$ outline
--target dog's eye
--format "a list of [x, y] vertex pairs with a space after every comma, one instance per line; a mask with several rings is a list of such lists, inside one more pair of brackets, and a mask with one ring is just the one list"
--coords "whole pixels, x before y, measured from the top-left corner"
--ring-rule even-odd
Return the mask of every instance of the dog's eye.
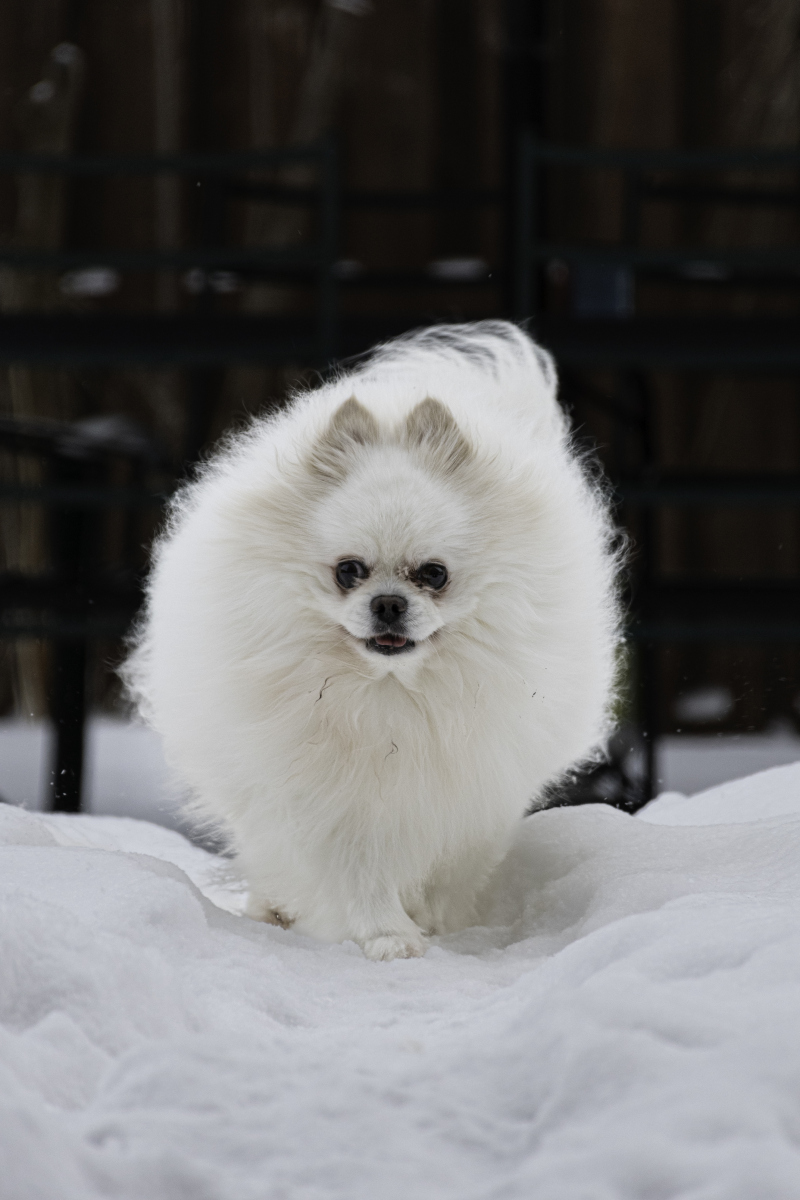
[[435, 590], [440, 590], [447, 583], [448, 577], [448, 573], [445, 567], [440, 563], [429, 562], [421, 565], [416, 572], [416, 577], [419, 582]]
[[337, 565], [335, 572], [336, 582], [344, 589], [351, 589], [358, 581], [367, 577], [369, 573], [368, 569], [364, 563], [359, 560], [345, 560]]

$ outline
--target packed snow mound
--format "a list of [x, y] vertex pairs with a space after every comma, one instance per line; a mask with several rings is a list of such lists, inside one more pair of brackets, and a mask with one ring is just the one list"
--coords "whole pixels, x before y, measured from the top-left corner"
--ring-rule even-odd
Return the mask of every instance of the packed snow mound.
[[602, 806], [544, 811], [528, 818], [484, 899], [481, 926], [434, 942], [424, 959], [370, 963], [353, 944], [328, 946], [240, 916], [244, 895], [230, 864], [153, 825], [119, 818], [43, 816], [0, 805], [0, 1192], [17, 1200], [176, 1200], [376, 1200], [507, 1200], [796, 1199], [800, 1183], [800, 763], [713, 790], [691, 801], [665, 796], [636, 819]]
[[704, 825], [741, 823], [800, 814], [800, 763], [787, 766], [774, 767], [755, 776], [730, 781], [689, 796], [674, 792], [664, 794], [650, 803], [638, 814], [641, 818], [655, 823], [675, 825]]

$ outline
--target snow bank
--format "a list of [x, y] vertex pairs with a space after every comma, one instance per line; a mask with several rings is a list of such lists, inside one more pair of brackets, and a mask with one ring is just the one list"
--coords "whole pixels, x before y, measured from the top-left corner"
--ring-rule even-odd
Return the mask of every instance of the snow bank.
[[156, 1200], [409, 1200], [512, 1200], [628, 1200], [793, 1198], [800, 1189], [800, 763], [719, 788], [689, 802], [673, 795], [651, 803], [640, 820], [600, 806], [544, 812], [528, 819], [485, 901], [482, 926], [435, 942], [425, 959], [370, 964], [353, 945], [327, 946], [241, 917], [242, 892], [227, 864], [165, 829], [121, 818], [43, 816], [0, 805], [0, 1193], [16, 1200], [82, 1200], [101, 1196]]
[[675, 792], [664, 793], [657, 800], [650, 803], [638, 814], [641, 819], [657, 824], [686, 825], [736, 824], [778, 817], [789, 817], [800, 814], [800, 763], [789, 766], [778, 766], [764, 771], [755, 778], [736, 779], [690, 796]]

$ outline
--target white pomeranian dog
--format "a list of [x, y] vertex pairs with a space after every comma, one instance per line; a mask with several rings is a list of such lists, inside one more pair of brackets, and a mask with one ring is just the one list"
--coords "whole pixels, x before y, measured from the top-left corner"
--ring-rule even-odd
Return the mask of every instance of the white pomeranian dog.
[[155, 553], [146, 612], [124, 675], [145, 716], [163, 738], [169, 763], [191, 790], [194, 812], [226, 833], [249, 886], [248, 915], [330, 941], [354, 940], [372, 960], [423, 955], [429, 935], [465, 928], [474, 918], [476, 897], [508, 847], [516, 826], [545, 784], [597, 749], [606, 729], [613, 686], [618, 617], [610, 523], [604, 503], [571, 446], [550, 358], [511, 323], [487, 322], [429, 329], [382, 347], [367, 361], [237, 435], [178, 496]]

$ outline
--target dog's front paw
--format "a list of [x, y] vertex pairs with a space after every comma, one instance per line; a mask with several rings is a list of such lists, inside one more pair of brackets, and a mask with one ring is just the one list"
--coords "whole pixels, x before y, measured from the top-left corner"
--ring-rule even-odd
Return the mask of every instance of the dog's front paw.
[[363, 944], [363, 950], [366, 957], [375, 961], [388, 961], [398, 958], [422, 957], [425, 953], [427, 948], [426, 940], [421, 936], [417, 937], [409, 934], [385, 934], [366, 940]]

